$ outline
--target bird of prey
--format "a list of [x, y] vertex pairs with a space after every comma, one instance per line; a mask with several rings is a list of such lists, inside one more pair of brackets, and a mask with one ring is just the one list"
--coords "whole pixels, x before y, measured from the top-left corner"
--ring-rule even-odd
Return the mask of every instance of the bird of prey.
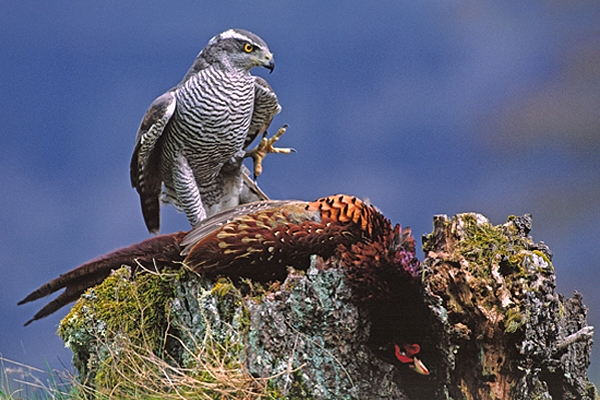
[[265, 138], [254, 151], [244, 151], [256, 137], [265, 133], [273, 118], [281, 109], [275, 92], [264, 79], [250, 74], [250, 69], [257, 66], [274, 69], [273, 55], [263, 40], [253, 33], [239, 29], [230, 29], [212, 38], [196, 58], [192, 66], [179, 84], [154, 100], [145, 114], [138, 131], [130, 166], [131, 184], [139, 193], [144, 220], [149, 231], [157, 234], [160, 228], [160, 200], [171, 204], [184, 211], [192, 227], [208, 216], [236, 205], [267, 198], [247, 175], [247, 171], [241, 160], [250, 155], [255, 162], [255, 177], [260, 174], [262, 158], [269, 152], [287, 153], [292, 150], [273, 148], [273, 144], [285, 130], [285, 126], [270, 141]]
[[37, 300], [64, 288], [66, 290], [40, 310], [27, 324], [49, 315], [77, 298], [87, 289], [102, 282], [112, 271], [124, 265], [130, 266], [135, 274], [140, 264], [146, 268], [180, 268], [182, 262], [190, 268], [205, 276], [225, 275], [232, 278], [243, 277], [264, 281], [285, 279], [288, 266], [306, 270], [310, 264], [310, 256], [314, 254], [321, 256], [323, 260], [341, 265], [358, 302], [367, 302], [409, 291], [408, 296], [416, 296], [421, 263], [415, 256], [415, 243], [409, 228], [401, 229], [399, 225], [394, 226], [374, 207], [354, 197], [343, 195], [335, 195], [312, 201], [272, 200], [244, 204], [218, 213], [202, 221], [190, 231], [156, 236], [136, 244], [112, 252], [82, 265], [43, 285], [25, 298], [19, 304]]

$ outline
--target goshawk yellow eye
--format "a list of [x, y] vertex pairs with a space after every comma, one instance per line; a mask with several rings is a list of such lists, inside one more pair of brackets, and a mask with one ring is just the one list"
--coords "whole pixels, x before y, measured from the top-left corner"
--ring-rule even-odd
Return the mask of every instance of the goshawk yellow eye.
[[252, 52], [254, 50], [254, 46], [253, 45], [249, 43], [245, 43], [244, 46], [244, 51], [248, 53]]

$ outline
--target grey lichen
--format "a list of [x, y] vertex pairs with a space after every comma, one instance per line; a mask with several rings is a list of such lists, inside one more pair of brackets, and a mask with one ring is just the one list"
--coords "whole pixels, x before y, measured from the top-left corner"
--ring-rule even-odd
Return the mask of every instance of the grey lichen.
[[401, 392], [395, 382], [393, 367], [376, 359], [366, 345], [369, 337], [369, 322], [367, 314], [352, 303], [352, 292], [345, 283], [343, 273], [338, 269], [319, 271], [313, 266], [304, 274], [290, 274], [284, 286], [289, 289], [270, 294], [259, 303], [250, 303], [251, 327], [247, 345], [252, 351], [248, 353], [247, 365], [250, 371], [261, 376], [274, 376], [273, 381], [286, 393], [300, 382], [316, 398], [401, 398]]

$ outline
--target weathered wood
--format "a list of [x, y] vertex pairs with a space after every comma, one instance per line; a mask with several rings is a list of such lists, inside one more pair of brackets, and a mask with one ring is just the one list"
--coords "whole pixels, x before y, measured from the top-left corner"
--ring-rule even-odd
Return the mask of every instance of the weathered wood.
[[452, 399], [594, 399], [597, 391], [586, 376], [591, 349], [593, 328], [586, 325], [586, 309], [579, 294], [568, 300], [555, 292], [555, 274], [550, 250], [543, 242], [535, 243], [529, 235], [531, 224], [531, 216], [510, 217], [504, 225], [493, 226], [480, 214], [461, 214], [450, 219], [445, 216], [436, 216], [434, 223], [434, 232], [424, 239], [425, 260], [424, 267], [424, 281], [427, 300], [436, 319], [433, 331], [439, 355], [443, 355], [434, 365], [436, 379], [441, 380]]

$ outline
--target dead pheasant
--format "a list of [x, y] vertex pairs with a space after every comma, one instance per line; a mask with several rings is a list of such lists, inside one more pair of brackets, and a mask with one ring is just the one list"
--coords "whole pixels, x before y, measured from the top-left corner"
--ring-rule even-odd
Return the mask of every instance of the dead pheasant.
[[399, 290], [392, 282], [410, 282], [419, 274], [420, 263], [415, 257], [414, 242], [409, 229], [402, 230], [398, 224], [394, 227], [376, 208], [354, 197], [342, 194], [319, 199], [313, 202], [295, 201], [267, 201], [245, 204], [214, 215], [204, 220], [190, 231], [157, 236], [92, 260], [43, 285], [20, 302], [22, 304], [42, 298], [64, 288], [64, 292], [40, 310], [27, 324], [47, 316], [76, 299], [87, 289], [102, 282], [112, 271], [123, 265], [128, 265], [135, 269], [138, 264], [150, 268], [179, 268], [181, 263], [206, 276], [221, 274], [235, 278], [239, 276], [264, 281], [286, 278], [287, 266], [305, 270], [309, 265], [310, 257], [314, 253], [330, 263], [341, 263], [360, 301], [369, 301]]

